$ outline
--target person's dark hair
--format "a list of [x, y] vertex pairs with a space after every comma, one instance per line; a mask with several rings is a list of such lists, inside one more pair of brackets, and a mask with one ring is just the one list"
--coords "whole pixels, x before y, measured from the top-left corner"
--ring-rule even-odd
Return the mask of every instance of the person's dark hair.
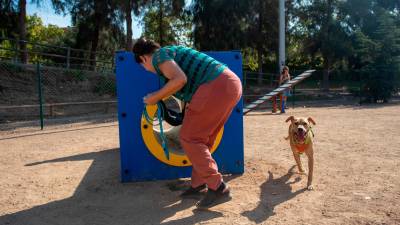
[[145, 38], [141, 38], [137, 40], [133, 47], [132, 52], [133, 52], [135, 56], [135, 60], [137, 63], [141, 63], [142, 61], [139, 56], [143, 56], [144, 55], [153, 53], [155, 51], [160, 48], [160, 45], [157, 43], [151, 40], [146, 40]]

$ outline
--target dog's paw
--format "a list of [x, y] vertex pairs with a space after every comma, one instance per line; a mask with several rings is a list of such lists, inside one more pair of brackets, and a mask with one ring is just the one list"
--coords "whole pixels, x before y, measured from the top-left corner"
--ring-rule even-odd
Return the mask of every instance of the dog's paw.
[[314, 190], [314, 189], [313, 185], [308, 185], [307, 188], [307, 190], [312, 191], [310, 190]]

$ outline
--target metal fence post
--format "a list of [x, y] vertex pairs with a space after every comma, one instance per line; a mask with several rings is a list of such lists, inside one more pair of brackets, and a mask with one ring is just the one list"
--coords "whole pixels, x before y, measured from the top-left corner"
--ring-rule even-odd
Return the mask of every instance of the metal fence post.
[[14, 55], [13, 60], [14, 58], [14, 63], [18, 63], [18, 43], [15, 43], [14, 48]]
[[69, 46], [67, 49], [67, 69], [71, 68], [70, 67], [70, 52], [71, 50]]
[[42, 82], [40, 70], [40, 64], [41, 63], [37, 62], [36, 73], [37, 73], [38, 87], [38, 94], [39, 102], [40, 120], [41, 130], [43, 130], [44, 124], [43, 107], [42, 87]]
[[362, 103], [362, 77], [360, 72], [359, 74], [359, 105], [363, 104]]
[[292, 93], [293, 91], [292, 96], [292, 107], [294, 110], [295, 106], [295, 86], [293, 86], [293, 90]]
[[275, 74], [271, 74], [270, 86], [273, 87], [273, 83]]

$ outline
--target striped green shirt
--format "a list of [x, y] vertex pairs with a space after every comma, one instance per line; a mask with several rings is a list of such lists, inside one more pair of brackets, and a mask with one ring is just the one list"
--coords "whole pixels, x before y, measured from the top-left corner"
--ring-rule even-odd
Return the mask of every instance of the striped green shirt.
[[173, 95], [182, 101], [189, 102], [196, 91], [200, 85], [211, 81], [218, 77], [227, 66], [205, 54], [197, 51], [193, 49], [181, 46], [166, 46], [156, 51], [153, 55], [152, 62], [155, 69], [157, 73], [160, 77], [162, 84], [165, 84], [168, 80], [162, 73], [159, 68], [159, 65], [165, 61], [172, 60], [176, 62], [185, 74], [187, 77], [187, 82], [183, 88]]

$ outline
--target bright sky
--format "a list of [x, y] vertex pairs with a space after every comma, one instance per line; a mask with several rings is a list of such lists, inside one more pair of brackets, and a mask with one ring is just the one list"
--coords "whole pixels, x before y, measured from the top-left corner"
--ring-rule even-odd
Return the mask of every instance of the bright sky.
[[[57, 15], [54, 11], [49, 0], [46, 0], [41, 3], [39, 9], [36, 4], [32, 4], [31, 1], [27, 1], [27, 13], [28, 15], [32, 15], [36, 13], [42, 20], [45, 26], [46, 25], [51, 24], [63, 27], [71, 26], [71, 19], [70, 15], [62, 16], [64, 15]], [[142, 27], [138, 25], [138, 21], [133, 21], [133, 37], [136, 38], [140, 37], [140, 36], [142, 32]]]

